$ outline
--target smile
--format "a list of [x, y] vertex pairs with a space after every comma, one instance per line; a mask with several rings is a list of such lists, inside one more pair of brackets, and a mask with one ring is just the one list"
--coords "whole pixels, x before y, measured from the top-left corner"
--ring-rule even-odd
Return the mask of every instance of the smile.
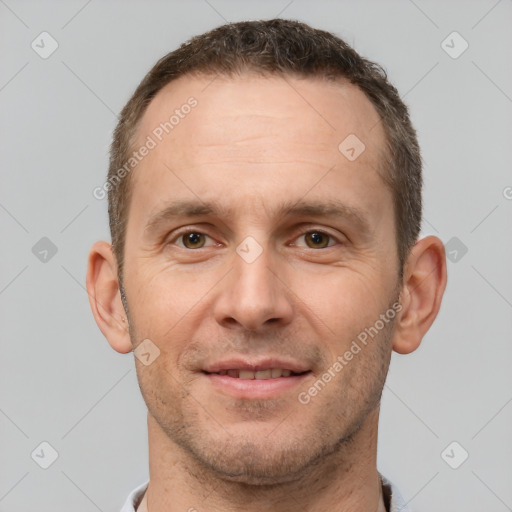
[[218, 375], [226, 375], [229, 377], [250, 380], [254, 379], [261, 380], [273, 379], [277, 378], [301, 375], [308, 372], [297, 373], [288, 369], [276, 368], [268, 369], [255, 371], [238, 369], [234, 369], [222, 370], [218, 372], [206, 372], [206, 373]]

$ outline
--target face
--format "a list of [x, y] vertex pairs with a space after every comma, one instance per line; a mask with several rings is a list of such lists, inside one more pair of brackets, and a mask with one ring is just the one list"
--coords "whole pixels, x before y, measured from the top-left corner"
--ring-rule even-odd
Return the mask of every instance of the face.
[[[171, 443], [177, 444], [192, 458], [223, 477], [246, 482], [285, 481], [346, 444], [378, 406], [392, 348], [394, 304], [397, 299], [398, 264], [392, 197], [379, 174], [385, 138], [376, 112], [363, 93], [350, 84], [309, 79], [246, 76], [234, 78], [183, 77], [164, 88], [151, 103], [139, 127], [137, 148], [151, 137], [157, 143], [131, 174], [133, 191], [127, 225], [123, 279], [129, 312], [130, 335], [134, 346], [149, 338], [161, 353], [149, 366], [136, 361], [139, 383], [150, 414]], [[179, 120], [168, 133], [155, 130], [192, 96], [198, 102], [193, 108], [180, 110]], [[352, 133], [366, 146], [363, 152], [357, 138], [340, 152], [339, 145]]]

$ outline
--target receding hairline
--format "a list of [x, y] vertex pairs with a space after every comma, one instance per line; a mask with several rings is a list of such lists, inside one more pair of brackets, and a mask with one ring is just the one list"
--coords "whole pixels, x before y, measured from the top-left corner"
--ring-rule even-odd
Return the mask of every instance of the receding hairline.
[[[206, 86], [201, 91], [205, 90], [214, 82], [222, 81], [233, 82], [253, 77], [259, 79], [282, 79], [291, 87], [290, 83], [286, 79], [288, 78], [313, 82], [325, 83], [329, 85], [346, 87], [356, 90], [362, 94], [373, 111], [380, 120], [381, 116], [375, 104], [360, 85], [352, 81], [340, 71], [319, 70], [316, 74], [311, 74], [305, 71], [269, 70], [259, 68], [256, 64], [249, 63], [241, 67], [232, 70], [198, 69], [190, 70], [174, 78], [171, 78], [154, 93], [141, 111], [137, 120], [132, 129], [129, 151], [133, 151], [136, 138], [139, 134], [140, 126], [150, 107], [156, 99], [167, 92], [177, 84], [190, 80], [195, 80], [206, 82]], [[300, 96], [299, 92], [295, 91], [296, 95]], [[307, 104], [307, 98], [302, 98]], [[383, 133], [387, 132], [383, 128]]]
[[[390, 172], [390, 164], [392, 157], [390, 150], [390, 142], [388, 133], [385, 125], [382, 121], [382, 117], [373, 101], [359, 85], [353, 82], [339, 71], [331, 73], [322, 71], [315, 74], [310, 74], [303, 72], [280, 70], [271, 71], [259, 68], [250, 63], [238, 69], [220, 71], [195, 69], [171, 79], [159, 88], [148, 101], [132, 128], [130, 136], [130, 143], [126, 154], [130, 154], [142, 144], [141, 139], [146, 134], [141, 132], [141, 127], [151, 105], [156, 99], [170, 90], [178, 83], [182, 83], [188, 80], [198, 80], [208, 83], [202, 92], [214, 81], [234, 81], [252, 77], [266, 79], [284, 79], [288, 78], [318, 82], [351, 88], [362, 94], [368, 105], [378, 119], [367, 132], [371, 134], [376, 127], [381, 133], [382, 137], [378, 145], [372, 148], [377, 154], [376, 160], [377, 164], [374, 169], [387, 185]], [[131, 201], [132, 188], [134, 184], [132, 175], [136, 172], [139, 167], [138, 163], [130, 174], [126, 176], [127, 208], [125, 213], [128, 217]]]

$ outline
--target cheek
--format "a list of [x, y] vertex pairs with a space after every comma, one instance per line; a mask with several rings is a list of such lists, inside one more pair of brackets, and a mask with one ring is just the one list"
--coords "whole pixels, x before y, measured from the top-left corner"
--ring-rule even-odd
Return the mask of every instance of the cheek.
[[[303, 303], [296, 306], [301, 309], [296, 313], [309, 319], [309, 323], [315, 330], [315, 343], [321, 344], [326, 355], [326, 360], [330, 365], [350, 349], [354, 342], [358, 342], [362, 349], [353, 358], [359, 361], [358, 365], [372, 367], [382, 359], [381, 349], [387, 350], [387, 344], [382, 338], [385, 333], [379, 317], [389, 309], [392, 296], [393, 283], [388, 274], [367, 267], [356, 272], [354, 268], [337, 269], [328, 278], [313, 280], [308, 284], [307, 293], [302, 293]], [[356, 369], [350, 364], [352, 368], [343, 373], [351, 373]], [[373, 328], [378, 321], [377, 333]], [[385, 275], [385, 282], [378, 277]], [[377, 339], [382, 340], [378, 344]], [[364, 345], [365, 340], [368, 344]]]
[[202, 300], [208, 292], [208, 286], [198, 278], [184, 273], [178, 273], [169, 269], [145, 268], [141, 265], [130, 277], [130, 288], [126, 290], [130, 312], [130, 318], [136, 343], [148, 338], [158, 346], [168, 363], [176, 362], [179, 355], [186, 346], [193, 333], [201, 321]]
[[165, 263], [153, 262], [148, 262], [148, 264], [140, 265], [131, 275], [133, 298], [139, 309], [144, 311], [151, 316], [157, 315], [162, 321], [166, 319], [170, 321], [174, 318], [183, 316], [184, 313], [192, 308], [208, 290], [206, 282], [196, 273], [175, 269]]
[[325, 322], [327, 326], [333, 325], [332, 331], [337, 331], [333, 328], [336, 324], [347, 327], [369, 321], [375, 321], [388, 305], [389, 293], [391, 284], [383, 281], [375, 269], [338, 268], [326, 275], [309, 280], [306, 289], [302, 286], [303, 292], [298, 294], [301, 300]]

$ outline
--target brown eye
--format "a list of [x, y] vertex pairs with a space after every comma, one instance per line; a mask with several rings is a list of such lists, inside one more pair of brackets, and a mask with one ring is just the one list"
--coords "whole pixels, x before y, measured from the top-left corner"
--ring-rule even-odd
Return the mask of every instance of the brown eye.
[[181, 237], [183, 245], [187, 248], [192, 249], [202, 248], [205, 244], [205, 235], [201, 233], [195, 232], [190, 232], [185, 234]]
[[328, 246], [329, 242], [330, 236], [325, 233], [313, 231], [314, 232], [309, 232], [304, 235], [306, 243], [310, 248], [324, 248]]

